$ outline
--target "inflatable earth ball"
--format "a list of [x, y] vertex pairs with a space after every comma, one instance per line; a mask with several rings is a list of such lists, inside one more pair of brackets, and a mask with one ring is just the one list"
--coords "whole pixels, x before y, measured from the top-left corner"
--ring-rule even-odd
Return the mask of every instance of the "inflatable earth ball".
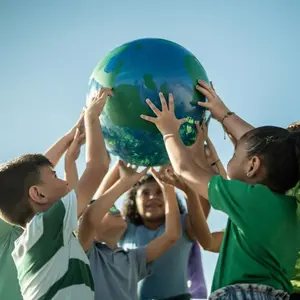
[[107, 148], [110, 153], [129, 163], [140, 166], [157, 166], [165, 164], [169, 161], [165, 148], [162, 136], [155, 125], [140, 118], [140, 114], [155, 116], [144, 100], [148, 98], [160, 109], [159, 91], [163, 93], [167, 100], [169, 92], [174, 95], [175, 113], [178, 118], [188, 118], [188, 122], [182, 125], [180, 129], [181, 138], [186, 145], [191, 145], [195, 140], [197, 132], [195, 123], [198, 119], [201, 123], [205, 115], [205, 109], [197, 105], [197, 101], [205, 101], [204, 97], [196, 91], [195, 86], [199, 78], [209, 83], [205, 70], [195, 56], [183, 47], [171, 41], [154, 38], [145, 38], [124, 44], [109, 53], [95, 68], [90, 79], [87, 98], [89, 99], [102, 87], [112, 87], [114, 95], [106, 104], [100, 118]]

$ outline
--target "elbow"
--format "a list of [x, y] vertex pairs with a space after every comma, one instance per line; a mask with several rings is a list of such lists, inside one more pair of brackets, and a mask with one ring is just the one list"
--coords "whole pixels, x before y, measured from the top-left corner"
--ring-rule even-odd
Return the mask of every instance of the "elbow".
[[168, 232], [168, 236], [167, 234], [169, 244], [172, 246], [180, 239], [182, 235], [181, 230], [174, 230], [173, 232], [169, 233]]
[[213, 252], [212, 242], [213, 241], [209, 240], [198, 239], [198, 241], [202, 248], [206, 251]]

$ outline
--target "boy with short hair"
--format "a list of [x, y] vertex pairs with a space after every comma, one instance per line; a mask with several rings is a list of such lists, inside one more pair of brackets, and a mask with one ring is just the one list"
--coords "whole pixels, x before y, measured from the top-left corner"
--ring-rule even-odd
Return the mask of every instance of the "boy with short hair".
[[130, 167], [126, 166], [123, 162], [119, 162], [107, 175], [105, 180], [109, 180], [109, 177], [119, 172], [119, 179], [106, 191], [101, 195], [97, 201], [94, 201], [84, 213], [79, 228], [79, 241], [89, 257], [92, 272], [95, 283], [95, 299], [116, 300], [138, 300], [138, 282], [150, 274], [151, 270], [149, 264], [165, 253], [170, 248], [174, 245], [181, 236], [181, 227], [179, 210], [174, 186], [165, 183], [161, 180], [163, 176], [161, 172], [157, 173], [152, 168], [152, 174], [160, 186], [164, 195], [165, 203], [166, 226], [165, 231], [162, 235], [158, 236], [147, 245], [136, 249], [126, 250], [117, 246], [117, 244], [126, 230], [127, 225], [114, 203], [121, 195], [139, 181], [142, 176], [146, 174], [146, 169], [140, 173], [138, 173]]
[[[5, 299], [22, 300], [23, 298], [21, 294], [20, 288], [17, 276], [17, 272], [16, 267], [11, 254], [14, 248], [14, 242], [20, 237], [23, 232], [22, 228], [18, 226], [11, 225], [0, 219], [0, 279], [0, 299]], [[48, 158], [54, 166], [58, 163], [60, 159], [72, 143], [73, 147], [77, 146], [72, 142], [75, 135], [76, 129], [80, 127], [83, 121], [82, 116], [81, 116], [72, 129], [65, 134], [56, 142], [45, 152], [44, 156]], [[80, 148], [84, 134], [82, 134], [78, 137], [79, 147]], [[69, 154], [73, 152], [68, 151]]]
[[15, 243], [15, 248], [12, 254], [16, 265], [22, 295], [25, 300], [50, 299], [94, 299], [94, 286], [87, 257], [72, 232], [77, 226], [77, 220], [92, 198], [106, 172], [108, 167], [102, 160], [106, 152], [103, 137], [99, 120], [99, 116], [107, 99], [112, 93], [110, 89], [104, 88], [92, 99], [85, 112], [84, 118], [86, 135], [86, 168], [74, 191], [70, 192], [66, 181], [57, 178], [51, 162], [45, 157], [39, 154], [25, 155], [11, 161], [0, 167], [0, 208], [1, 216], [6, 222], [24, 227], [24, 232]]

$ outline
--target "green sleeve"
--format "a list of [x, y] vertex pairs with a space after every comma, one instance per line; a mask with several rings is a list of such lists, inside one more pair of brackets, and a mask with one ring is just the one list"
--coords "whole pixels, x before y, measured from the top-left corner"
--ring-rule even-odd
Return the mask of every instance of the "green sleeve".
[[1, 238], [6, 235], [10, 233], [13, 230], [14, 226], [5, 222], [4, 220], [0, 219], [0, 238]]
[[253, 227], [254, 224], [258, 224], [266, 215], [270, 208], [268, 199], [270, 198], [271, 191], [266, 187], [262, 185], [252, 185], [239, 181], [225, 179], [220, 176], [215, 176], [210, 180], [208, 191], [209, 201], [213, 208], [221, 211], [228, 215], [231, 221], [235, 223], [239, 227], [244, 229]]

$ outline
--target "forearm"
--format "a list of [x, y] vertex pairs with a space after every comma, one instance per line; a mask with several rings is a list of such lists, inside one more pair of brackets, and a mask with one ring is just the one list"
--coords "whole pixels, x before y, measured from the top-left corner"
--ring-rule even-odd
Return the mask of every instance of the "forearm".
[[95, 228], [100, 224], [102, 219], [104, 216], [118, 199], [122, 196], [122, 194], [126, 192], [129, 188], [123, 180], [119, 180], [102, 195], [90, 206], [85, 214], [89, 221]]
[[244, 134], [253, 129], [254, 129], [254, 127], [242, 119], [238, 116], [234, 114], [227, 117], [223, 120], [223, 125], [225, 128], [226, 132], [227, 132], [233, 136], [235, 140], [239, 140]]
[[64, 136], [63, 136], [54, 144], [48, 149], [44, 155], [44, 156], [48, 158], [48, 160], [54, 165], [52, 166], [56, 166], [59, 161], [68, 148], [71, 142], [71, 141], [68, 137]]
[[105, 145], [102, 131], [100, 123], [99, 118], [94, 118], [88, 115], [85, 119], [86, 137], [86, 163], [94, 165], [99, 167], [99, 170], [106, 168], [105, 173], [108, 168], [108, 164]]
[[67, 181], [68, 185], [71, 190], [75, 188], [77, 186], [78, 182], [78, 173], [76, 164], [75, 160], [74, 162], [71, 162], [65, 161], [65, 180]]
[[[194, 235], [201, 246], [205, 249], [211, 248], [210, 247], [212, 242], [212, 238], [206, 219], [200, 200], [197, 195], [196, 193], [190, 193], [188, 199], [187, 204], [189, 220], [193, 230]], [[208, 200], [204, 199], [203, 200], [207, 202], [207, 201]]]
[[207, 199], [208, 197], [208, 184], [210, 180], [215, 174], [212, 169], [207, 170], [195, 163], [192, 157], [188, 153], [178, 134], [168, 136], [165, 140], [165, 145], [172, 165], [175, 173], [193, 190], [198, 194], [202, 196]]
[[108, 167], [102, 160], [103, 152], [103, 146], [104, 142], [100, 140], [102, 135], [100, 124], [98, 117], [92, 117], [86, 113], [85, 118], [86, 140], [86, 167], [84, 172], [79, 181], [77, 186], [76, 191], [78, 202], [78, 215], [80, 216], [92, 199], [98, 188], [108, 168]]
[[166, 191], [164, 191], [164, 197], [166, 202], [165, 205], [165, 213], [166, 217], [165, 222], [165, 232], [164, 234], [166, 238], [167, 239], [171, 242], [175, 242], [180, 238], [182, 229], [181, 228], [180, 214], [176, 195], [175, 188], [172, 187]]
[[114, 166], [116, 167], [111, 168], [106, 174], [99, 187], [95, 195], [95, 198], [97, 198], [104, 194], [107, 190], [115, 184], [119, 178], [119, 171], [118, 167]]

